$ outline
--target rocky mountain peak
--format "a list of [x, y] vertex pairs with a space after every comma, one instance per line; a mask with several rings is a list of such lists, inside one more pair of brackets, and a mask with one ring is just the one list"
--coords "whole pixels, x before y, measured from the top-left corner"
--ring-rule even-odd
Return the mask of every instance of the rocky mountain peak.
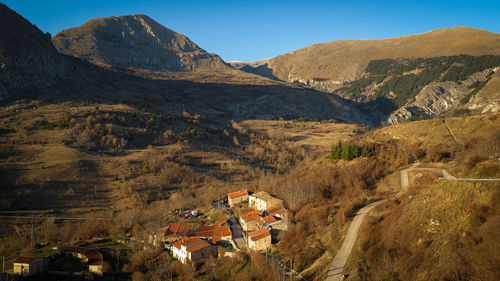
[[53, 39], [54, 45], [62, 53], [83, 59], [95, 64], [103, 64], [122, 69], [132, 68], [156, 71], [190, 71], [203, 69], [218, 70], [229, 68], [217, 55], [208, 53], [185, 36], [167, 28], [145, 15], [131, 15], [91, 19], [79, 27], [64, 30], [56, 35]]

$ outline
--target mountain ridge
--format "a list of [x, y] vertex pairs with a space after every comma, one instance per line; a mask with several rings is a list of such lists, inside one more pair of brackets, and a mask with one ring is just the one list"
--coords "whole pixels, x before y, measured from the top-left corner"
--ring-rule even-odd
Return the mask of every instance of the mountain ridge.
[[142, 14], [107, 17], [91, 19], [80, 26], [63, 30], [54, 36], [53, 41], [55, 46], [61, 53], [77, 57], [95, 64], [108, 65], [120, 69], [134, 68], [155, 71], [193, 71], [197, 70], [230, 71], [231, 69], [218, 55], [207, 52], [187, 37], [163, 26], [146, 15]]
[[[378, 39], [344, 40], [337, 40], [313, 44], [297, 50], [280, 55], [263, 62], [268, 64], [268, 68], [272, 69], [274, 75], [281, 80], [291, 82], [316, 78], [328, 79], [336, 81], [352, 81], [362, 73], [370, 60], [393, 58], [416, 57], [434, 57], [465, 54], [470, 55], [500, 55], [500, 35], [481, 29], [459, 26], [432, 30], [427, 32], [403, 36]], [[334, 65], [324, 64], [325, 59], [335, 61]], [[255, 65], [256, 61], [246, 64]], [[468, 36], [467, 41], [461, 36]], [[448, 38], [442, 38], [445, 34]]]

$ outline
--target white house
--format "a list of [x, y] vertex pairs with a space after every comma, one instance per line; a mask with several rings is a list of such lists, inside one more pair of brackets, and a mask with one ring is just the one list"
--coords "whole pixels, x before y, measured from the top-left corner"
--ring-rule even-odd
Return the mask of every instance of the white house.
[[177, 241], [172, 244], [172, 253], [173, 257], [177, 259], [186, 264], [189, 261], [194, 262], [205, 259], [209, 258], [210, 254], [216, 250], [206, 241], [195, 237], [192, 238], [185, 238]]
[[249, 206], [254, 209], [258, 210], [263, 211], [272, 207], [279, 208], [283, 207], [283, 201], [280, 199], [276, 198], [272, 196], [266, 192], [262, 191], [260, 191], [249, 196]]

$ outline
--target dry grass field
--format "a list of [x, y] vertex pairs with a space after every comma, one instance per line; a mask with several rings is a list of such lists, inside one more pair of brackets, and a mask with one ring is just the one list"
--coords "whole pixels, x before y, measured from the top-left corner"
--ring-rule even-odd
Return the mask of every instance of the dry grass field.
[[325, 153], [330, 150], [331, 146], [341, 141], [346, 141], [367, 131], [367, 127], [354, 124], [348, 124], [331, 121], [310, 121], [292, 120], [288, 121], [270, 120], [245, 120], [236, 124], [243, 130], [256, 134], [263, 134], [268, 136], [273, 139], [280, 140], [286, 140], [291, 144], [302, 148], [308, 152]]

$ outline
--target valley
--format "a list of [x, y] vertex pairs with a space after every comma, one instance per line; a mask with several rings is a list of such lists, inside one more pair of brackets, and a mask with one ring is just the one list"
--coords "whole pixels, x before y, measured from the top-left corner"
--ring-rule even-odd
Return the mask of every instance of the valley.
[[500, 261], [495, 254], [500, 250], [500, 118], [499, 95], [500, 39], [499, 34], [467, 27], [453, 27], [403, 37], [373, 40], [344, 40], [317, 44], [272, 58], [254, 62], [225, 62], [219, 55], [207, 52], [183, 34], [175, 32], [144, 14], [89, 19], [80, 27], [68, 28], [51, 37], [4, 4], [0, 4], [0, 255], [5, 256], [1, 280], [74, 280], [79, 277], [103, 280], [496, 280], [500, 273]]

